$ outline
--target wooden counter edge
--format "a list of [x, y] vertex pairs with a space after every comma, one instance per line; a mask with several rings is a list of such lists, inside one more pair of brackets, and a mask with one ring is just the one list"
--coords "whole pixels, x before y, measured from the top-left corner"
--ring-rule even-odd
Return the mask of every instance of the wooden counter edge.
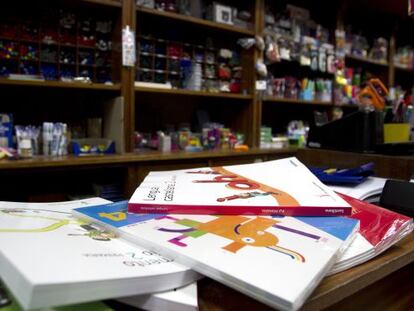
[[67, 167], [93, 165], [100, 165], [123, 164], [144, 162], [169, 161], [187, 160], [217, 158], [225, 158], [246, 157], [280, 155], [292, 156], [296, 153], [296, 148], [288, 148], [284, 149], [252, 149], [245, 151], [232, 151], [234, 150], [222, 151], [180, 152], [170, 152], [166, 153], [158, 152], [129, 153], [109, 155], [79, 156], [72, 155], [57, 157], [48, 157], [40, 156], [29, 159], [13, 160], [0, 160], [0, 170], [21, 169], [39, 168], [60, 167]]
[[412, 233], [383, 253], [367, 262], [343, 272], [327, 277], [322, 281], [305, 304], [302, 310], [319, 310], [328, 307], [357, 292], [405, 266], [414, 262], [414, 233]]

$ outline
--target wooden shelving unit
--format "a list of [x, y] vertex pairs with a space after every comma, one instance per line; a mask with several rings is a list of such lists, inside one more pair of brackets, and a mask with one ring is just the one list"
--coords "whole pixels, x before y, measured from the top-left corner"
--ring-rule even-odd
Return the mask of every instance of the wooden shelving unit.
[[[256, 94], [254, 88], [255, 73], [251, 70], [243, 70], [240, 85], [240, 93], [219, 92], [219, 87], [223, 81], [218, 75], [220, 64], [224, 59], [219, 57], [219, 50], [223, 48], [233, 51], [237, 51], [242, 68], [253, 68], [255, 60], [253, 51], [244, 51], [236, 42], [238, 38], [248, 36], [252, 37], [256, 34], [255, 22], [252, 29], [247, 29], [172, 12], [168, 12], [150, 8], [135, 6], [134, 20], [138, 41], [136, 81], [153, 82], [159, 82], [156, 77], [164, 79], [170, 77], [173, 89], [156, 88], [139, 86], [134, 86], [130, 101], [135, 102], [134, 108], [137, 117], [134, 121], [134, 129], [140, 132], [146, 131], [150, 125], [142, 119], [142, 115], [149, 112], [149, 105], [155, 115], [160, 107], [166, 107], [161, 103], [168, 103], [169, 109], [175, 105], [177, 109], [176, 115], [168, 114], [162, 114], [162, 122], [167, 123], [178, 129], [180, 124], [194, 122], [189, 119], [201, 110], [211, 117], [211, 122], [218, 122], [234, 131], [244, 134], [246, 144], [253, 148], [257, 146], [257, 126], [254, 122], [255, 115], [254, 111], [258, 109], [255, 103]], [[202, 91], [187, 90], [185, 85], [174, 78], [183, 74], [180, 70], [170, 68], [171, 59], [179, 62], [185, 54], [188, 58], [200, 64], [203, 82]], [[176, 27], [176, 33], [170, 38], [165, 36], [167, 27]], [[253, 21], [256, 22], [254, 10], [256, 6], [245, 1], [245, 5], [252, 9]], [[165, 65], [160, 68], [154, 65], [160, 59], [164, 60]], [[168, 49], [175, 45], [178, 52], [173, 53]], [[145, 45], [154, 44], [154, 48], [139, 48]], [[155, 51], [157, 46], [165, 48], [159, 52]], [[148, 27], [148, 22], [154, 22], [154, 27]], [[214, 62], [211, 61], [209, 54], [213, 55]], [[207, 66], [213, 73], [207, 73]], [[186, 103], [184, 109], [181, 100]], [[165, 28], [158, 26], [165, 23]], [[183, 115], [187, 115], [187, 119], [183, 119]], [[237, 6], [237, 2], [230, 5]], [[154, 132], [160, 129], [153, 128]], [[204, 33], [200, 38], [199, 33]], [[141, 64], [141, 59], [146, 61]], [[234, 112], [232, 107], [237, 107]]]
[[176, 13], [161, 11], [154, 9], [142, 7], [138, 6], [136, 10], [141, 14], [146, 14], [165, 18], [172, 19], [178, 21], [196, 25], [211, 29], [228, 32], [240, 35], [255, 36], [255, 31], [241, 28], [230, 25], [222, 24], [215, 22], [193, 17], [180, 14]]
[[[161, 32], [159, 36], [154, 36], [155, 40], [170, 40], [165, 35], [169, 33], [167, 25], [174, 26], [175, 34], [171, 40], [196, 47], [203, 44], [206, 37], [219, 40], [211, 48], [221, 48], [220, 44], [237, 46], [236, 42], [239, 38], [263, 35], [265, 31], [265, 0], [227, 2], [232, 6], [244, 5], [252, 12], [252, 29], [247, 29], [175, 13], [156, 10], [137, 6], [135, 0], [80, 0], [78, 1], [63, 1], [58, 4], [82, 13], [83, 8], [91, 10], [101, 10], [109, 15], [117, 17], [113, 30], [114, 50], [112, 70], [116, 71], [116, 83], [112, 85], [96, 83], [69, 83], [58, 81], [36, 81], [0, 79], [0, 87], [9, 93], [18, 91], [20, 95], [27, 95], [28, 100], [37, 99], [36, 104], [31, 104], [32, 110], [28, 113], [47, 117], [47, 112], [41, 110], [44, 104], [43, 97], [59, 103], [58, 110], [61, 115], [74, 114], [70, 107], [66, 106], [71, 100], [88, 103], [83, 113], [92, 106], [99, 110], [99, 103], [121, 96], [124, 98], [124, 126], [123, 131], [127, 154], [98, 157], [79, 158], [71, 156], [60, 158], [36, 158], [18, 161], [0, 161], [0, 178], [2, 171], [25, 170], [30, 168], [47, 169], [55, 168], [61, 169], [63, 176], [69, 168], [83, 168], [115, 165], [129, 169], [135, 163], [148, 163], [153, 161], [155, 166], [170, 161], [181, 165], [185, 162], [209, 163], [207, 159], [231, 160], [258, 156], [293, 154], [293, 150], [263, 150], [257, 149], [260, 143], [260, 126], [270, 120], [276, 124], [296, 118], [305, 120], [317, 109], [329, 112], [331, 108], [342, 107], [346, 113], [358, 107], [347, 105], [335, 105], [331, 102], [298, 100], [263, 96], [255, 88], [256, 77], [255, 66], [256, 62], [263, 57], [262, 52], [255, 48], [245, 51], [240, 48], [243, 67], [242, 89], [241, 93], [220, 93], [179, 89], [169, 89], [135, 86], [137, 67], [122, 66], [119, 45], [121, 38], [121, 28], [128, 26], [139, 36], [146, 35], [145, 31], [152, 30]], [[170, 125], [165, 119], [170, 118], [176, 127], [181, 123], [190, 124], [198, 109], [207, 111], [224, 124], [245, 135], [250, 150], [246, 152], [224, 151], [206, 151], [195, 153], [184, 152], [164, 154], [157, 152], [134, 154], [133, 132], [139, 130], [143, 119], [154, 118]], [[371, 69], [393, 77], [397, 72], [401, 72], [401, 77], [408, 77], [413, 71], [398, 67], [391, 63], [383, 63], [352, 55], [346, 55], [346, 61], [357, 66]], [[61, 42], [57, 44], [59, 49], [90, 49], [81, 45]], [[313, 78], [335, 79], [332, 75], [315, 71], [309, 73], [309, 77]], [[32, 40], [19, 38], [15, 41], [41, 45], [40, 34]], [[144, 130], [151, 126], [159, 128], [150, 128], [153, 133], [162, 127], [151, 121], [143, 126]], [[282, 67], [295, 73], [296, 65]], [[144, 29], [142, 23], [149, 21], [154, 24]], [[157, 113], [157, 109], [164, 109], [162, 117]], [[389, 50], [389, 59], [392, 60], [393, 49]], [[301, 70], [302, 76], [307, 74], [307, 70]], [[161, 55], [147, 54], [155, 58]], [[25, 110], [18, 108], [16, 114]], [[163, 57], [168, 58], [168, 53], [163, 53]], [[213, 64], [219, 68], [218, 60]], [[14, 100], [11, 95], [7, 102]], [[145, 115], [148, 111], [153, 114]]]

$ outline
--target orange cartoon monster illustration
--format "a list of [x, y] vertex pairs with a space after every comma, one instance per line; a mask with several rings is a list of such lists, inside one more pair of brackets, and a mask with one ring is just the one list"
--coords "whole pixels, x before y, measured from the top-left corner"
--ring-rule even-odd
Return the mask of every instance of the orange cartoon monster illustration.
[[180, 229], [158, 228], [159, 231], [174, 233], [180, 233], [181, 235], [169, 240], [169, 242], [182, 247], [188, 246], [182, 241], [189, 237], [196, 238], [208, 234], [214, 234], [233, 241], [222, 248], [228, 251], [234, 253], [247, 246], [260, 247], [264, 247], [288, 256], [299, 261], [304, 262], [305, 258], [298, 252], [284, 248], [278, 245], [279, 241], [278, 237], [269, 232], [265, 231], [267, 228], [272, 227], [310, 238], [316, 240], [320, 240], [319, 236], [294, 229], [286, 227], [281, 225], [279, 220], [261, 217], [251, 218], [240, 216], [219, 216], [215, 219], [205, 223], [200, 222], [188, 219], [180, 219], [169, 216], [164, 216], [156, 219], [166, 219], [173, 220], [174, 223], [189, 228]]
[[255, 191], [240, 193], [227, 197], [221, 198], [217, 198], [217, 202], [221, 202], [239, 199], [245, 199], [270, 195], [281, 205], [288, 206], [300, 206], [299, 202], [292, 196], [288, 193], [255, 181], [229, 171], [221, 167], [214, 167], [210, 170], [204, 170], [188, 171], [187, 174], [192, 174], [196, 175], [200, 174], [207, 175], [213, 175], [212, 179], [208, 180], [194, 180], [193, 183], [224, 183], [229, 188], [240, 191], [247, 190], [258, 190]]

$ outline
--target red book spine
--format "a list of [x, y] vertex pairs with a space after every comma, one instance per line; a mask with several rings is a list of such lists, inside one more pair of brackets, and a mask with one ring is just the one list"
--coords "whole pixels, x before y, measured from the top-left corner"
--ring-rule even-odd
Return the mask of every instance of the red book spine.
[[185, 214], [224, 215], [264, 215], [303, 216], [350, 216], [352, 211], [350, 207], [325, 207], [303, 206], [277, 206], [273, 207], [265, 206], [230, 206], [208, 205], [165, 205], [153, 204], [131, 203], [128, 203], [128, 212], [141, 214], [149, 213], [172, 214]]

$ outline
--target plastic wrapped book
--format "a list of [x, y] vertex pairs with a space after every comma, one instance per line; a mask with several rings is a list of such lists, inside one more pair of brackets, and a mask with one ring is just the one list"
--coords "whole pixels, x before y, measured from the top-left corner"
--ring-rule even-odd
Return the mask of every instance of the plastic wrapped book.
[[355, 239], [346, 250], [338, 259], [329, 274], [338, 273], [365, 262], [373, 258], [386, 250], [413, 231], [414, 227], [412, 218], [391, 211], [363, 201], [347, 196], [341, 195], [352, 207], [354, 213], [348, 217], [360, 220], [360, 230], [356, 235]]

